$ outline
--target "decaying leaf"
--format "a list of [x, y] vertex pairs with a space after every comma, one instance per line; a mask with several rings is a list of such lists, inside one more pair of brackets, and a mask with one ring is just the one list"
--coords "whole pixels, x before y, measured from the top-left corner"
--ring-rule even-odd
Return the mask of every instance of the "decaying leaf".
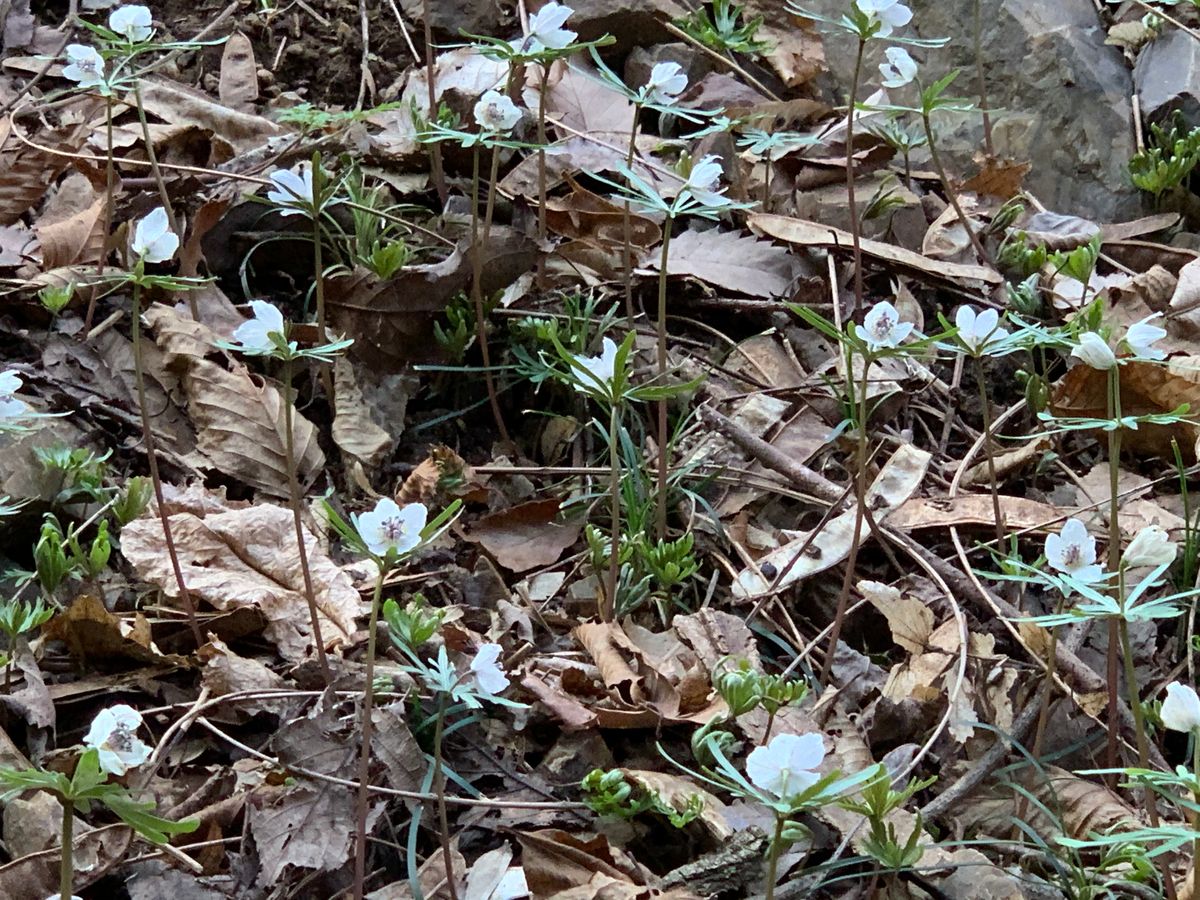
[[[708, 230], [688, 230], [672, 238], [668, 250], [667, 271], [673, 275], [688, 275], [727, 290], [764, 298], [788, 295], [800, 269], [799, 261], [784, 249], [771, 243], [731, 232]], [[660, 263], [657, 254], [651, 254], [646, 261], [651, 270], [658, 270]]]
[[560, 502], [556, 499], [531, 501], [482, 518], [472, 525], [467, 535], [469, 540], [476, 541], [504, 567], [516, 573], [556, 563], [563, 552], [577, 541], [581, 526], [579, 522], [558, 522]]
[[[263, 503], [242, 508], [228, 508], [205, 514], [194, 511], [171, 514], [170, 523], [185, 583], [193, 600], [223, 612], [247, 606], [260, 611], [267, 619], [266, 634], [283, 658], [297, 663], [313, 652], [308, 609], [298, 555], [292, 513], [288, 509]], [[332, 562], [315, 536], [305, 531], [306, 546], [323, 638], [328, 647], [348, 644], [363, 605], [349, 577]], [[178, 602], [177, 588], [171, 564], [163, 550], [164, 538], [157, 514], [136, 519], [122, 530], [122, 550], [138, 575]]]

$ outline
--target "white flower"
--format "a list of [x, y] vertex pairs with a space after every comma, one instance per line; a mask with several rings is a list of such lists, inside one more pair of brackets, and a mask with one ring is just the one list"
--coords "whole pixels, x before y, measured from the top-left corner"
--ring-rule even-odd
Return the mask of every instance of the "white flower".
[[1122, 556], [1122, 562], [1129, 567], [1155, 567], [1169, 564], [1174, 561], [1178, 549], [1165, 530], [1153, 524], [1139, 530]]
[[355, 518], [354, 522], [360, 536], [372, 554], [383, 557], [394, 551], [398, 554], [404, 554], [416, 547], [421, 542], [420, 534], [427, 522], [427, 509], [423, 504], [413, 503], [401, 508], [391, 498], [382, 498], [374, 509]]
[[1148, 324], [1151, 320], [1162, 317], [1162, 313], [1155, 313], [1129, 326], [1125, 336], [1125, 342], [1134, 356], [1140, 359], [1149, 360], [1162, 360], [1167, 356], [1166, 351], [1150, 346], [1167, 335], [1167, 331], [1159, 326]]
[[497, 662], [502, 649], [498, 643], [486, 643], [480, 646], [470, 665], [470, 671], [480, 692], [489, 696], [493, 696], [499, 694], [509, 686], [509, 680]]
[[573, 356], [575, 363], [589, 374], [576, 373], [577, 380], [573, 383], [576, 389], [585, 393], [608, 392], [614, 379], [618, 346], [611, 338], [605, 337], [602, 341], [602, 351], [598, 356], [590, 357], [582, 355]]
[[77, 83], [82, 87], [94, 87], [104, 84], [105, 78], [104, 74], [105, 68], [104, 60], [94, 48], [88, 45], [70, 44], [65, 49], [68, 65], [63, 69], [62, 76]]
[[645, 87], [645, 102], [665, 106], [672, 104], [683, 91], [687, 88], [688, 80], [680, 65], [674, 62], [661, 62], [654, 66]]
[[488, 90], [474, 106], [474, 116], [477, 123], [484, 131], [508, 133], [521, 120], [522, 112], [509, 97], [494, 90]]
[[278, 212], [282, 215], [308, 214], [313, 203], [313, 175], [310, 164], [301, 163], [296, 170], [277, 170], [268, 177], [275, 187], [267, 192], [267, 199], [281, 208]]
[[1083, 522], [1077, 518], [1069, 518], [1064, 524], [1059, 535], [1048, 535], [1045, 544], [1045, 554], [1051, 567], [1083, 583], [1093, 583], [1103, 578], [1103, 571], [1096, 561], [1096, 541], [1088, 532]]
[[889, 302], [884, 301], [875, 305], [867, 312], [862, 325], [856, 325], [855, 334], [873, 351], [885, 348], [894, 348], [900, 345], [909, 335], [915, 327], [913, 323], [902, 321], [896, 308]]
[[172, 232], [165, 209], [161, 206], [156, 208], [136, 224], [131, 250], [144, 261], [150, 263], [158, 263], [170, 260], [174, 255], [179, 245], [179, 237]]
[[259, 300], [251, 300], [250, 304], [254, 317], [238, 326], [233, 335], [235, 341], [249, 350], [269, 352], [276, 348], [269, 335], [278, 334], [281, 338], [285, 336], [285, 327], [283, 315], [273, 304]]
[[1098, 333], [1088, 331], [1080, 335], [1080, 343], [1071, 351], [1071, 356], [1079, 358], [1086, 364], [1098, 370], [1106, 370], [1111, 369], [1117, 365], [1116, 357], [1111, 349]]
[[149, 40], [153, 32], [151, 11], [146, 7], [141, 5], [120, 6], [111, 12], [108, 21], [109, 29], [116, 33], [123, 36], [133, 43], [139, 43]]
[[746, 763], [746, 771], [751, 782], [762, 790], [784, 800], [798, 795], [820, 780], [820, 775], [816, 770], [824, 760], [825, 752], [823, 737], [819, 734], [811, 733], [803, 735], [781, 734], [776, 736], [765, 746], [758, 747], [749, 754]]
[[717, 189], [723, 170], [720, 156], [714, 155], [706, 155], [693, 164], [681, 193], [687, 192], [704, 206], [716, 208], [728, 205], [732, 202], [723, 195], [725, 188]]
[[136, 731], [142, 724], [142, 716], [129, 705], [120, 704], [101, 711], [94, 719], [84, 739], [85, 746], [98, 751], [100, 769], [116, 776], [122, 776], [130, 769], [138, 767], [149, 758], [152, 749], [136, 736]]
[[[46, 900], [60, 900], [62, 894], [56, 893], [46, 898]], [[72, 895], [70, 900], [83, 900], [77, 895]]]
[[29, 409], [29, 405], [14, 395], [22, 388], [23, 381], [16, 372], [6, 371], [0, 374], [0, 421], [18, 418], [26, 414]]
[[562, 49], [573, 43], [577, 33], [561, 27], [574, 12], [571, 8], [552, 1], [544, 5], [529, 21], [529, 34], [522, 40], [515, 42], [515, 46], [522, 52], [537, 53], [545, 49]]
[[1164, 726], [1168, 729], [1187, 733], [1200, 729], [1200, 698], [1193, 687], [1176, 682], [1167, 685], [1167, 698], [1163, 702], [1159, 713]]
[[1004, 340], [1010, 333], [1004, 328], [999, 326], [999, 313], [993, 309], [986, 309], [978, 314], [971, 306], [965, 305], [958, 309], [955, 319], [958, 340], [973, 354], [979, 354], [987, 345]]
[[913, 16], [912, 11], [898, 0], [856, 0], [856, 4], [859, 10], [873, 20], [879, 23], [875, 36], [884, 37], [890, 36], [894, 29], [902, 27], [910, 22]]
[[883, 86], [891, 88], [898, 88], [908, 84], [915, 78], [918, 70], [917, 64], [906, 50], [900, 47], [890, 47], [885, 50], [886, 62], [879, 64], [879, 70], [883, 78], [882, 82]]

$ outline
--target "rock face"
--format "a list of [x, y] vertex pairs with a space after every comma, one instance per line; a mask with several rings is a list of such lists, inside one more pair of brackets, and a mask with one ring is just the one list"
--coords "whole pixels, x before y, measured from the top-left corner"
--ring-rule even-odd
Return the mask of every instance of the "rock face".
[[[1130, 182], [1125, 166], [1135, 151], [1131, 110], [1132, 77], [1117, 48], [1104, 45], [1105, 33], [1091, 0], [981, 0], [981, 41], [993, 126], [993, 140], [997, 154], [1033, 163], [1025, 186], [1052, 210], [1110, 221], [1142, 215], [1144, 200]], [[926, 84], [955, 67], [963, 71], [948, 93], [976, 99], [973, 0], [911, 0], [914, 29], [923, 38], [950, 37], [945, 48], [913, 50]], [[983, 127], [979, 115], [941, 114], [935, 125], [953, 175], [962, 176], [973, 170], [971, 156], [983, 146]], [[843, 95], [854, 57], [849, 38], [830, 38], [826, 54]], [[885, 44], [873, 41], [864, 73], [873, 88], [878, 86], [877, 66]], [[812, 5], [820, 12], [829, 13], [843, 4], [824, 1]], [[895, 98], [907, 104], [913, 97], [902, 90]]]
[[1181, 30], [1170, 28], [1143, 48], [1134, 67], [1134, 84], [1137, 89], [1143, 115], [1151, 121], [1159, 121], [1175, 110], [1180, 110], [1190, 125], [1200, 124], [1200, 43]]

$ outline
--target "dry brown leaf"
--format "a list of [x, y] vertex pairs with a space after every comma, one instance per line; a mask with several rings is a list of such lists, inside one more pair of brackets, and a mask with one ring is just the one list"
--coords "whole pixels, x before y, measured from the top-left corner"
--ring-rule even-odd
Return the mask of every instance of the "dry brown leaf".
[[[242, 657], [235, 653], [222, 641], [211, 636], [209, 642], [197, 650], [197, 656], [203, 664], [202, 682], [214, 698], [240, 692], [265, 691], [281, 688], [285, 683], [283, 679], [258, 660]], [[239, 713], [242, 707], [240, 702], [235, 708], [235, 721], [242, 722], [246, 718]], [[250, 701], [249, 710], [265, 709], [269, 707], [257, 707]], [[218, 708], [213, 711], [213, 716], [219, 716], [223, 709]]]
[[[425, 900], [447, 900], [451, 895], [448, 889], [444, 856], [440, 852], [430, 854], [418, 871], [418, 880], [421, 886], [421, 897]], [[413, 900], [412, 884], [406, 879], [391, 884], [366, 895], [367, 900]], [[467, 875], [468, 869], [465, 858], [458, 848], [458, 839], [456, 835], [450, 842], [451, 865], [457, 888], [453, 896], [462, 896], [461, 886]]]
[[[703, 231], [688, 230], [671, 239], [668, 249], [667, 269], [669, 274], [691, 276], [712, 285], [746, 295], [766, 298], [789, 295], [800, 270], [799, 261], [787, 250], [774, 244], [735, 232], [724, 232], [714, 228]], [[652, 271], [659, 271], [661, 254], [656, 251], [645, 262]]]
[[960, 189], [964, 192], [970, 192], [981, 195], [997, 197], [1006, 200], [1015, 196], [1021, 191], [1023, 180], [1032, 167], [1032, 163], [994, 158], [988, 158], [983, 161], [980, 171], [964, 183]]
[[[242, 365], [231, 371], [206, 358], [217, 336], [202, 325], [160, 304], [145, 311], [146, 319], [171, 364], [182, 371], [182, 387], [187, 397], [189, 415], [197, 430], [197, 449], [213, 467], [272, 496], [286, 496], [288, 482], [283, 397], [277, 389], [265, 381], [259, 383]], [[298, 411], [294, 411], [292, 432], [295, 458], [301, 481], [306, 481], [323, 470], [324, 461], [315, 426]]]
[[[267, 620], [265, 632], [283, 658], [296, 663], [307, 658], [312, 648], [308, 609], [291, 510], [267, 504], [202, 514], [190, 511], [171, 514], [170, 521], [179, 560], [191, 598], [224, 612], [246, 606], [260, 611]], [[349, 643], [363, 605], [349, 577], [331, 561], [318, 539], [306, 530], [305, 541], [323, 639], [329, 648]], [[170, 560], [163, 551], [164, 537], [158, 515], [144, 516], [125, 526], [121, 534], [122, 551], [137, 575], [177, 601], [178, 592]]]
[[42, 251], [43, 264], [48, 270], [78, 263], [87, 264], [96, 262], [103, 255], [105, 238], [104, 223], [105, 197], [98, 194], [88, 206], [60, 220], [47, 223], [39, 222], [35, 229]]
[[37, 144], [59, 152], [51, 153], [29, 147], [5, 128], [0, 146], [0, 226], [12, 225], [38, 201], [69, 163], [70, 157], [81, 149], [92, 130], [92, 120], [104, 108], [100, 102], [89, 100], [75, 105], [74, 110], [63, 109], [64, 117], [77, 115], [76, 124], [38, 133]]
[[252, 44], [249, 38], [240, 31], [236, 31], [226, 39], [221, 61], [218, 86], [218, 95], [221, 102], [230, 108], [243, 112], [250, 112], [259, 94], [257, 68]]
[[[78, 596], [66, 610], [49, 622], [44, 630], [47, 636], [64, 641], [73, 657], [90, 666], [104, 666], [131, 661], [150, 664], [168, 664], [184, 666], [189, 664], [185, 657], [162, 653], [153, 643], [150, 623], [141, 612], [126, 616], [118, 616], [108, 611], [101, 600], [93, 595], [84, 593]], [[125, 529], [122, 533], [122, 548], [124, 544]], [[157, 553], [162, 555], [161, 545]]]
[[583, 523], [558, 521], [560, 501], [556, 499], [530, 501], [484, 517], [472, 524], [466, 536], [468, 540], [479, 543], [503, 567], [514, 572], [521, 572], [555, 563], [578, 538]]
[[[604, 836], [586, 837], [555, 829], [545, 829], [537, 831], [518, 833], [517, 837], [522, 847], [522, 862], [531, 896], [538, 898], [547, 898], [559, 893], [591, 884], [595, 876], [601, 876], [609, 880], [612, 888], [622, 885], [636, 886], [641, 879], [634, 877], [639, 868], [619, 850], [611, 846]], [[622, 893], [612, 893], [613, 898], [623, 897]]]
[[725, 815], [726, 805], [713, 795], [689, 780], [673, 773], [636, 769], [621, 769], [626, 778], [646, 791], [655, 793], [668, 806], [680, 812], [686, 810], [693, 797], [699, 797], [703, 805], [698, 820], [714, 840], [723, 841], [730, 837], [734, 830]]
[[141, 79], [142, 99], [146, 112], [169, 124], [197, 126], [216, 135], [228, 143], [236, 153], [248, 152], [266, 143], [269, 139], [286, 133], [284, 127], [261, 116], [242, 112], [217, 102], [207, 95], [175, 81], [153, 77]]
[[1047, 211], [1040, 211], [1033, 214], [1021, 227], [1031, 243], [1044, 245], [1050, 250], [1068, 252], [1087, 243], [1102, 232], [1100, 226], [1089, 220], [1077, 216], [1065, 215]]
[[[968, 265], [932, 260], [904, 248], [864, 238], [859, 244], [865, 255], [895, 266], [912, 274], [974, 286], [981, 282], [988, 285], [999, 285], [1003, 278], [992, 269], [976, 265]], [[768, 214], [756, 213], [749, 216], [748, 225], [752, 231], [789, 243], [812, 247], [847, 250], [853, 246], [852, 236], [843, 230], [807, 220]]]
[[344, 357], [338, 357], [334, 366], [335, 417], [332, 426], [332, 437], [340, 449], [368, 465], [377, 464], [394, 443], [391, 435], [372, 420], [362, 392], [357, 383], [352, 363]]
[[[888, 526], [899, 531], [908, 531], [929, 528], [945, 528], [957, 526], [990, 526], [994, 524], [994, 510], [990, 494], [959, 495], [953, 499], [942, 497], [913, 497], [888, 514]], [[1005, 524], [1011, 529], [1040, 529], [1054, 524], [1073, 511], [1025, 498], [1000, 495], [1001, 509]]]

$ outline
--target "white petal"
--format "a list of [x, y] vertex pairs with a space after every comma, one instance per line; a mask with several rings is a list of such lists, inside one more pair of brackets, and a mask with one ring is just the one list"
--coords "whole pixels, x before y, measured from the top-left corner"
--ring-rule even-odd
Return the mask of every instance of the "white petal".
[[1115, 355], [1102, 338], [1096, 332], [1086, 332], [1080, 335], [1079, 344], [1071, 351], [1071, 356], [1081, 359], [1086, 364], [1099, 370], [1108, 370], [1117, 365]]
[[1193, 687], [1173, 681], [1167, 688], [1167, 697], [1163, 702], [1160, 713], [1164, 726], [1170, 730], [1190, 732], [1200, 728], [1200, 698]]

